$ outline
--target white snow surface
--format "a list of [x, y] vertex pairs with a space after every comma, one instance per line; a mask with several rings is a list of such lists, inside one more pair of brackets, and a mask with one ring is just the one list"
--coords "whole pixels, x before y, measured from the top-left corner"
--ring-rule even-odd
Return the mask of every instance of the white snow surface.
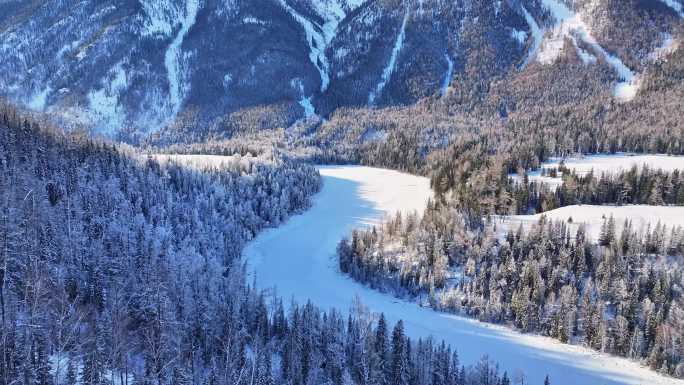
[[[540, 63], [545, 64], [553, 63], [561, 54], [566, 37], [570, 37], [575, 47], [579, 50], [575, 36], [585, 43], [597, 54], [603, 57], [606, 62], [614, 69], [620, 79], [613, 91], [614, 96], [620, 101], [626, 102], [634, 98], [639, 88], [639, 77], [617, 57], [607, 52], [591, 34], [591, 28], [584, 21], [581, 14], [573, 12], [565, 4], [558, 0], [541, 0], [542, 4], [552, 15], [557, 22], [552, 31], [551, 38], [545, 41], [537, 57]], [[579, 53], [582, 60], [587, 63], [588, 56]]]
[[[582, 176], [593, 170], [595, 176], [604, 173], [616, 174], [623, 171], [627, 171], [634, 166], [640, 168], [647, 166], [652, 169], [660, 169], [664, 171], [671, 172], [675, 170], [680, 170], [684, 171], [684, 156], [674, 156], [661, 154], [647, 155], [636, 155], [624, 153], [613, 154], [591, 155], [579, 157], [572, 157], [564, 159], [558, 158], [552, 158], [548, 161], [543, 163], [538, 171], [528, 172], [528, 181], [544, 182], [554, 189], [563, 184], [561, 172], [555, 179], [549, 176], [541, 176], [541, 169], [547, 170], [560, 167], [559, 166], [562, 159], [567, 169], [574, 170], [576, 174]], [[521, 175], [513, 174], [510, 176], [517, 181], [521, 181]]]
[[312, 102], [313, 95], [305, 96], [305, 92], [304, 85], [301, 79], [294, 79], [290, 82], [292, 86], [298, 89], [300, 96], [299, 104], [303, 108], [304, 112], [304, 119], [309, 118], [316, 115], [315, 107]]
[[584, 49], [580, 47], [575, 37], [574, 36], [570, 36], [572, 42], [578, 55], [584, 64], [587, 65], [593, 64], [597, 62], [597, 58], [592, 54]]
[[310, 97], [302, 97], [299, 102], [300, 106], [304, 109], [304, 114], [305, 118], [308, 118], [313, 116], [316, 114], [315, 109], [313, 105], [311, 100], [313, 96], [308, 96]]
[[265, 25], [269, 24], [266, 21], [256, 18], [252, 16], [247, 16], [242, 19], [243, 23], [248, 24]]
[[673, 53], [679, 49], [679, 39], [674, 39], [672, 35], [668, 34], [663, 34], [663, 40], [660, 46], [657, 47], [654, 51], [649, 54], [649, 60], [655, 62], [661, 60], [666, 60], [667, 56]]
[[[67, 368], [70, 359], [69, 359], [68, 355], [62, 352], [61, 354], [51, 354], [49, 357], [49, 363], [50, 367], [49, 371], [53, 378], [62, 383], [66, 383]], [[106, 370], [104, 376], [107, 384], [116, 385], [132, 384], [134, 381], [134, 377], [133, 373], [123, 373], [118, 371]], [[82, 373], [84, 365], [82, 360], [75, 360], [74, 367], [77, 373]], [[77, 384], [83, 384], [81, 376], [77, 374]]]
[[310, 49], [309, 58], [311, 62], [317, 69], [320, 75], [321, 83], [321, 93], [326, 90], [330, 82], [329, 71], [330, 66], [325, 53], [325, 49], [327, 45], [324, 33], [320, 26], [310, 21], [300, 14], [284, 0], [280, 0], [282, 7], [304, 28], [306, 39]]
[[321, 81], [320, 92], [325, 92], [329, 86], [330, 80], [330, 65], [326, 54], [326, 50], [337, 33], [339, 25], [346, 16], [348, 12], [362, 5], [363, 0], [311, 0], [311, 6], [324, 23], [319, 24], [306, 18], [289, 5], [286, 0], [280, 0], [281, 6], [304, 28], [306, 39], [310, 49], [309, 59], [319, 72]]
[[389, 135], [386, 130], [378, 130], [374, 128], [369, 128], [362, 136], [361, 141], [362, 143], [377, 142], [385, 142]]
[[684, 18], [684, 8], [681, 3], [680, 3], [676, 0], [659, 0], [664, 3], [671, 8], [682, 18]]
[[632, 221], [632, 229], [638, 231], [646, 231], [649, 225], [653, 229], [658, 223], [667, 226], [668, 230], [680, 226], [684, 226], [684, 207], [678, 206], [659, 206], [637, 205], [620, 206], [592, 205], [572, 205], [533, 215], [519, 215], [503, 217], [499, 217], [498, 228], [503, 235], [509, 230], [516, 231], [521, 223], [525, 229], [539, 222], [542, 215], [550, 220], [559, 221], [567, 221], [572, 218], [571, 228], [573, 237], [581, 222], [585, 225], [586, 233], [590, 239], [597, 241], [599, 236], [603, 218], [608, 218], [612, 215], [615, 221], [617, 231], [619, 235], [626, 219]]
[[42, 90], [33, 94], [27, 103], [28, 108], [37, 111], [41, 111], [45, 110], [47, 103], [47, 99], [49, 95], [53, 90], [48, 86]]
[[167, 1], [147, 0], [140, 2], [145, 16], [141, 22], [143, 27], [140, 32], [144, 36], [150, 36], [167, 37], [172, 34], [173, 26], [172, 21], [169, 17], [172, 13], [172, 4]]
[[525, 19], [530, 29], [531, 34], [533, 39], [532, 45], [524, 62], [522, 68], [526, 67], [529, 62], [536, 56], [541, 46], [543, 39], [543, 33], [538, 24], [534, 18], [527, 10], [524, 6], [521, 6], [522, 11]]
[[517, 41], [521, 45], [525, 43], [527, 39], [527, 32], [513, 28], [510, 33], [511, 38]]
[[368, 105], [373, 105], [378, 96], [380, 95], [389, 81], [395, 69], [398, 56], [403, 46], [405, 37], [406, 27], [410, 14], [409, 8], [407, 4], [401, 27], [393, 48], [390, 59], [381, 76], [381, 80], [377, 85], [375, 89], [370, 92], [368, 100]]
[[98, 129], [105, 133], [112, 134], [115, 130], [120, 129], [125, 120], [125, 112], [119, 101], [121, 94], [128, 86], [128, 77], [122, 62], [119, 62], [110, 70], [106, 78], [101, 81], [102, 88], [92, 90], [87, 94], [88, 102], [88, 107]]
[[181, 47], [186, 35], [195, 23], [199, 8], [199, 4], [198, 0], [188, 0], [185, 4], [184, 14], [180, 22], [181, 27], [171, 43], [167, 49], [164, 62], [166, 67], [169, 85], [169, 94], [172, 116], [175, 116], [179, 111], [186, 95], [189, 90], [189, 85], [183, 78], [185, 75], [182, 70], [183, 58]]
[[[280, 0], [281, 5], [304, 29], [307, 42], [309, 46], [309, 58], [311, 62], [318, 71], [320, 78], [320, 91], [325, 93], [330, 83], [330, 64], [326, 55], [326, 50], [334, 38], [337, 34], [339, 25], [346, 16], [347, 12], [361, 6], [364, 0], [312, 0], [311, 5], [314, 10], [322, 19], [323, 23], [319, 24], [306, 18], [289, 5], [286, 0]], [[307, 118], [315, 114], [315, 110], [312, 103], [313, 95], [307, 96], [302, 95], [299, 104], [305, 109], [305, 117]]]
[[564, 345], [549, 338], [517, 333], [506, 328], [438, 312], [371, 290], [339, 273], [335, 251], [338, 242], [354, 228], [376, 224], [386, 215], [398, 211], [421, 211], [432, 194], [427, 179], [387, 170], [352, 166], [319, 167], [323, 180], [323, 190], [314, 197], [312, 207], [302, 215], [296, 216], [280, 227], [263, 231], [244, 251], [249, 271], [254, 273], [257, 285], [263, 288], [275, 288], [279, 296], [303, 303], [308, 300], [323, 308], [349, 309], [354, 297], [358, 296], [371, 311], [384, 313], [391, 323], [404, 319], [407, 334], [413, 338], [433, 336], [438, 340], [443, 339], [457, 349], [463, 363], [472, 364], [484, 354], [488, 354], [502, 365], [501, 369], [513, 373], [518, 369], [524, 371], [530, 383], [541, 384], [548, 373], [554, 385], [595, 384], [678, 384], [684, 382], [661, 376], [631, 361], [598, 353], [578, 346]]
[[440, 94], [442, 97], [446, 95], [452, 80], [453, 76], [454, 66], [454, 62], [451, 58], [448, 53], [445, 53], [445, 58], [448, 64], [448, 66], [446, 74], [444, 79], [443, 80], [441, 88], [441, 92]]

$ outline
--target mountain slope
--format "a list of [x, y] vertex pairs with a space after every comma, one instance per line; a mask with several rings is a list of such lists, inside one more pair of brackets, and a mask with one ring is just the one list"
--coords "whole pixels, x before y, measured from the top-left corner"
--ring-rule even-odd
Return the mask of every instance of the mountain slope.
[[[11, 1], [0, 3], [0, 53], [6, 58], [1, 65], [0, 93], [32, 109], [51, 112], [65, 122], [90, 126], [110, 135], [132, 132], [146, 134], [181, 123], [196, 132], [224, 132], [232, 114], [263, 110], [275, 111], [278, 118], [264, 117], [263, 128], [288, 125], [300, 117], [316, 114], [327, 116], [340, 107], [401, 106], [446, 94], [449, 90], [470, 95], [457, 103], [478, 102], [489, 93], [490, 81], [513, 81], [522, 73], [535, 73], [542, 67], [555, 65], [564, 55], [577, 55], [572, 61], [583, 64], [589, 72], [606, 73], [599, 83], [627, 102], [636, 96], [642, 75], [653, 65], [648, 58], [667, 37], [680, 41], [682, 24], [679, 0], [657, 1], [629, 0], [593, 0], [566, 2], [562, 0], [501, 0], [484, 2], [429, 0], [229, 0], [147, 1], [119, 0], [106, 4], [90, 1], [25, 2]], [[566, 81], [570, 73], [556, 72], [557, 81]]]

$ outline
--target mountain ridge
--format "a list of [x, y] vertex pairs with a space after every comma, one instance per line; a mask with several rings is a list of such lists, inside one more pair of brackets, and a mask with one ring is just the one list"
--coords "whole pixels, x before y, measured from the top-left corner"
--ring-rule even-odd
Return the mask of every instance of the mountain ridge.
[[[90, 127], [111, 137], [131, 131], [145, 136], [175, 124], [190, 124], [196, 132], [212, 127], [231, 136], [226, 124], [233, 114], [258, 109], [277, 110], [278, 119], [264, 119], [263, 129], [290, 125], [298, 119], [316, 114], [326, 118], [337, 109], [412, 105], [422, 100], [439, 99], [455, 87], [478, 100], [488, 99], [491, 82], [516, 82], [516, 78], [545, 71], [545, 67], [555, 67], [571, 49], [578, 54], [570, 62], [581, 63], [590, 71], [597, 67], [609, 77], [600, 81], [607, 87], [617, 87], [614, 94], [626, 102], [637, 96], [642, 75], [655, 65], [649, 57], [669, 39], [677, 43], [682, 39], [682, 18], [677, 11], [678, 0], [641, 1], [590, 0], [565, 3], [561, 0], [514, 0], [471, 3], [463, 1], [262, 0], [257, 2], [236, 0], [148, 1], [121, 0], [111, 3], [58, 1], [41, 4], [12, 1], [1, 4], [0, 52], [8, 59], [0, 67], [7, 75], [0, 83], [0, 94], [31, 109], [50, 113], [65, 123]], [[555, 73], [558, 81], [573, 80], [561, 69]], [[462, 105], [450, 98], [445, 103]]]

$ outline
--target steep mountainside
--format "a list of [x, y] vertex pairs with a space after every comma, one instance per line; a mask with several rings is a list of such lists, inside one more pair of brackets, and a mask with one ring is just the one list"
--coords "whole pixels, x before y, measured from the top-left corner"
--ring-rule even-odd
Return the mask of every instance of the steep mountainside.
[[448, 101], [467, 110], [487, 97], [493, 80], [506, 87], [524, 77], [539, 82], [537, 74], [550, 71], [554, 82], [583, 82], [583, 75], [592, 78], [593, 95], [607, 89], [620, 101], [631, 101], [637, 94], [643, 77], [658, 59], [677, 49], [682, 35], [682, 0], [499, 0], [476, 2], [461, 0], [118, 0], [109, 2], [56, 0], [44, 2], [11, 0], [0, 3], [0, 72], [0, 93], [35, 110], [52, 112], [66, 122], [79, 123], [110, 134], [155, 132], [164, 127], [181, 125], [193, 131], [210, 130], [230, 134], [236, 130], [285, 126], [302, 117], [316, 114], [327, 116], [340, 107], [377, 107], [413, 104], [425, 98], [439, 98], [454, 92], [459, 96]]

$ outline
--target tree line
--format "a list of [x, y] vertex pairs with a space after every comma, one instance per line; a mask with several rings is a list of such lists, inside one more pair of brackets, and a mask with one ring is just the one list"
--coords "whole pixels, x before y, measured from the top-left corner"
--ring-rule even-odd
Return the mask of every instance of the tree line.
[[[541, 177], [561, 178], [562, 182], [556, 189], [543, 180], [531, 182], [524, 170], [520, 181], [509, 181], [506, 187], [508, 194], [501, 195], [508, 200], [497, 207], [501, 208], [499, 214], [530, 214], [543, 212], [570, 205], [581, 204], [599, 205], [604, 204], [618, 205], [641, 204], [658, 206], [669, 205], [684, 206], [684, 175], [678, 169], [670, 172], [650, 168], [646, 165], [639, 167], [634, 165], [631, 169], [614, 174], [589, 172], [585, 175], [580, 175], [564, 166], [561, 161], [560, 168], [542, 168]], [[508, 207], [504, 206], [508, 201], [512, 205]]]

